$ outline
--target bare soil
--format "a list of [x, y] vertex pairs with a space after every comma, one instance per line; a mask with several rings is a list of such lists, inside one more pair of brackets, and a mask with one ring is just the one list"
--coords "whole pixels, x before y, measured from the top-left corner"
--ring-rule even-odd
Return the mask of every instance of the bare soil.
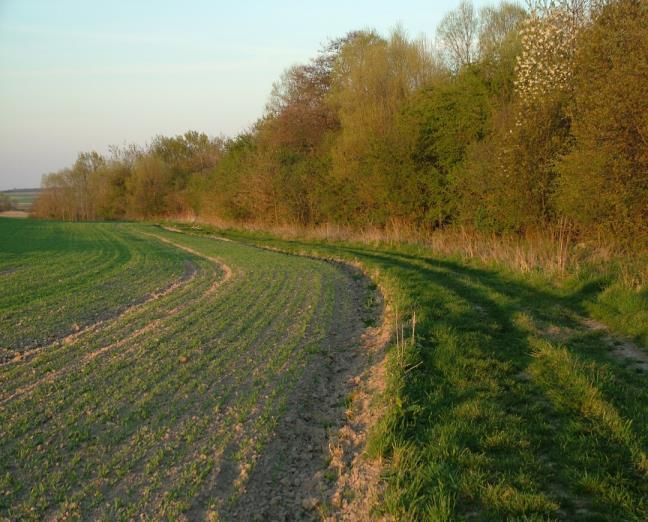
[[4, 211], [0, 212], [0, 217], [17, 218], [27, 218], [29, 217], [29, 213], [24, 211], [12, 210], [10, 211]]
[[597, 321], [590, 319], [586, 319], [582, 321], [585, 327], [594, 331], [600, 331], [604, 333], [603, 339], [610, 348], [612, 355], [618, 360], [631, 368], [640, 370], [643, 372], [648, 372], [648, 353], [640, 348], [630, 340], [613, 335], [607, 326]]
[[[264, 449], [251, 470], [230, 470], [230, 474], [250, 474], [242, 490], [232, 498], [232, 492], [222, 491], [223, 504], [219, 514], [221, 520], [318, 520], [325, 519], [366, 520], [378, 492], [379, 463], [365, 461], [362, 455], [368, 428], [375, 419], [369, 412], [369, 401], [382, 381], [384, 349], [390, 336], [383, 326], [366, 328], [369, 319], [383, 325], [385, 312], [382, 297], [371, 288], [370, 281], [355, 267], [341, 264], [346, 276], [336, 282], [336, 299], [352, 295], [353, 305], [351, 313], [334, 303], [334, 319], [323, 350], [310, 358], [308, 366], [288, 403], [270, 442]], [[367, 301], [375, 303], [369, 311], [366, 305]], [[362, 492], [371, 494], [363, 497]]]
[[585, 331], [598, 332], [602, 335], [602, 340], [606, 343], [609, 348], [609, 353], [620, 363], [631, 369], [635, 369], [643, 373], [648, 373], [648, 353], [628, 339], [612, 333], [606, 325], [593, 319], [584, 317], [577, 316], [577, 326], [571, 327], [555, 325], [545, 325], [540, 329], [544, 335], [553, 340], [560, 342], [568, 342], [572, 337]]

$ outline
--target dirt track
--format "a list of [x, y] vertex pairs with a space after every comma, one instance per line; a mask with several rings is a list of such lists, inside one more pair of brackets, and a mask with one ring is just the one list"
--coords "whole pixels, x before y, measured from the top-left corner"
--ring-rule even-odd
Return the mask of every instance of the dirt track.
[[328, 332], [324, 349], [312, 357], [306, 370], [286, 406], [286, 410], [271, 441], [256, 463], [242, 494], [219, 515], [226, 520], [317, 520], [335, 513], [347, 519], [363, 519], [369, 514], [360, 512], [367, 506], [349, 504], [348, 500], [362, 488], [369, 488], [375, 485], [353, 483], [351, 466], [364, 447], [366, 425], [370, 420], [367, 410], [368, 404], [363, 404], [358, 399], [366, 394], [373, 373], [381, 367], [386, 339], [380, 327], [366, 328], [367, 316], [365, 304], [369, 298], [376, 301], [370, 312], [376, 324], [383, 318], [383, 304], [377, 295], [370, 296], [366, 279], [357, 269], [339, 266], [345, 277], [336, 281], [333, 328]]

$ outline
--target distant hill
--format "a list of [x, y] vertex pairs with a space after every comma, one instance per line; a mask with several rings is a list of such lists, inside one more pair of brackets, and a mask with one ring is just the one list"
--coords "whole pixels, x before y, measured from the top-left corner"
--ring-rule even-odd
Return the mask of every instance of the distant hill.
[[41, 190], [40, 188], [25, 188], [23, 189], [13, 189], [2, 191], [1, 192], [11, 199], [16, 209], [23, 211], [30, 211], [34, 202]]

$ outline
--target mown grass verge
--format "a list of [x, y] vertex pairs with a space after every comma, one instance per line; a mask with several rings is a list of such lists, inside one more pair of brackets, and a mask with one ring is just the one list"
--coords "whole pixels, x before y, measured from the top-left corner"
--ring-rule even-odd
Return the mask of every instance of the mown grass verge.
[[417, 337], [390, 351], [385, 415], [371, 435], [368, 454], [385, 457], [384, 477], [386, 488], [378, 513], [406, 520], [500, 520], [504, 519], [641, 520], [648, 518], [648, 391], [645, 372], [630, 356], [617, 354], [614, 334], [588, 326], [587, 319], [598, 318], [617, 330], [631, 334], [639, 344], [647, 338], [646, 294], [614, 283], [614, 277], [581, 273], [557, 282], [540, 272], [523, 274], [497, 267], [436, 256], [420, 247], [287, 240], [263, 234], [193, 225], [192, 233], [218, 235], [260, 246], [359, 262], [383, 285], [406, 338], [415, 314]]

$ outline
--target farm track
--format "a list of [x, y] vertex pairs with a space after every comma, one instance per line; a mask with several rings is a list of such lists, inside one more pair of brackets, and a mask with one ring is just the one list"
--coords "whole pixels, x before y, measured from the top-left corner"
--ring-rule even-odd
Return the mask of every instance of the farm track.
[[[142, 286], [130, 291], [131, 307], [120, 305], [94, 315], [95, 323], [75, 307], [66, 307], [62, 322], [86, 325], [72, 335], [0, 368], [0, 514], [13, 519], [55, 519], [78, 516], [84, 519], [132, 519], [141, 515], [155, 519], [246, 519], [318, 518], [334, 492], [336, 476], [326, 473], [330, 438], [344, 423], [345, 401], [362, 371], [371, 363], [371, 354], [363, 348], [364, 326], [381, 312], [363, 275], [327, 262], [270, 252], [236, 243], [189, 236], [150, 227], [127, 225], [94, 225], [107, 230], [98, 233], [88, 224], [87, 235], [99, 234], [100, 253], [89, 251], [81, 259], [91, 267], [80, 276], [66, 262], [55, 262], [63, 282], [38, 292], [32, 278], [44, 272], [35, 259], [7, 276], [14, 287], [20, 286], [21, 273], [36, 302], [12, 303], [10, 318], [19, 321], [48, 302], [62, 302], [68, 276], [81, 302], [91, 302], [95, 276], [104, 282], [124, 268], [137, 274], [156, 268]], [[8, 351], [24, 352], [31, 343], [19, 334], [2, 330], [2, 344]], [[103, 247], [104, 235], [133, 248], [134, 254], [110, 253]], [[146, 298], [156, 276], [158, 280], [154, 298]], [[2, 259], [0, 267], [16, 265], [19, 259]], [[50, 337], [64, 330], [52, 322]], [[0, 315], [0, 326], [10, 320]]]

